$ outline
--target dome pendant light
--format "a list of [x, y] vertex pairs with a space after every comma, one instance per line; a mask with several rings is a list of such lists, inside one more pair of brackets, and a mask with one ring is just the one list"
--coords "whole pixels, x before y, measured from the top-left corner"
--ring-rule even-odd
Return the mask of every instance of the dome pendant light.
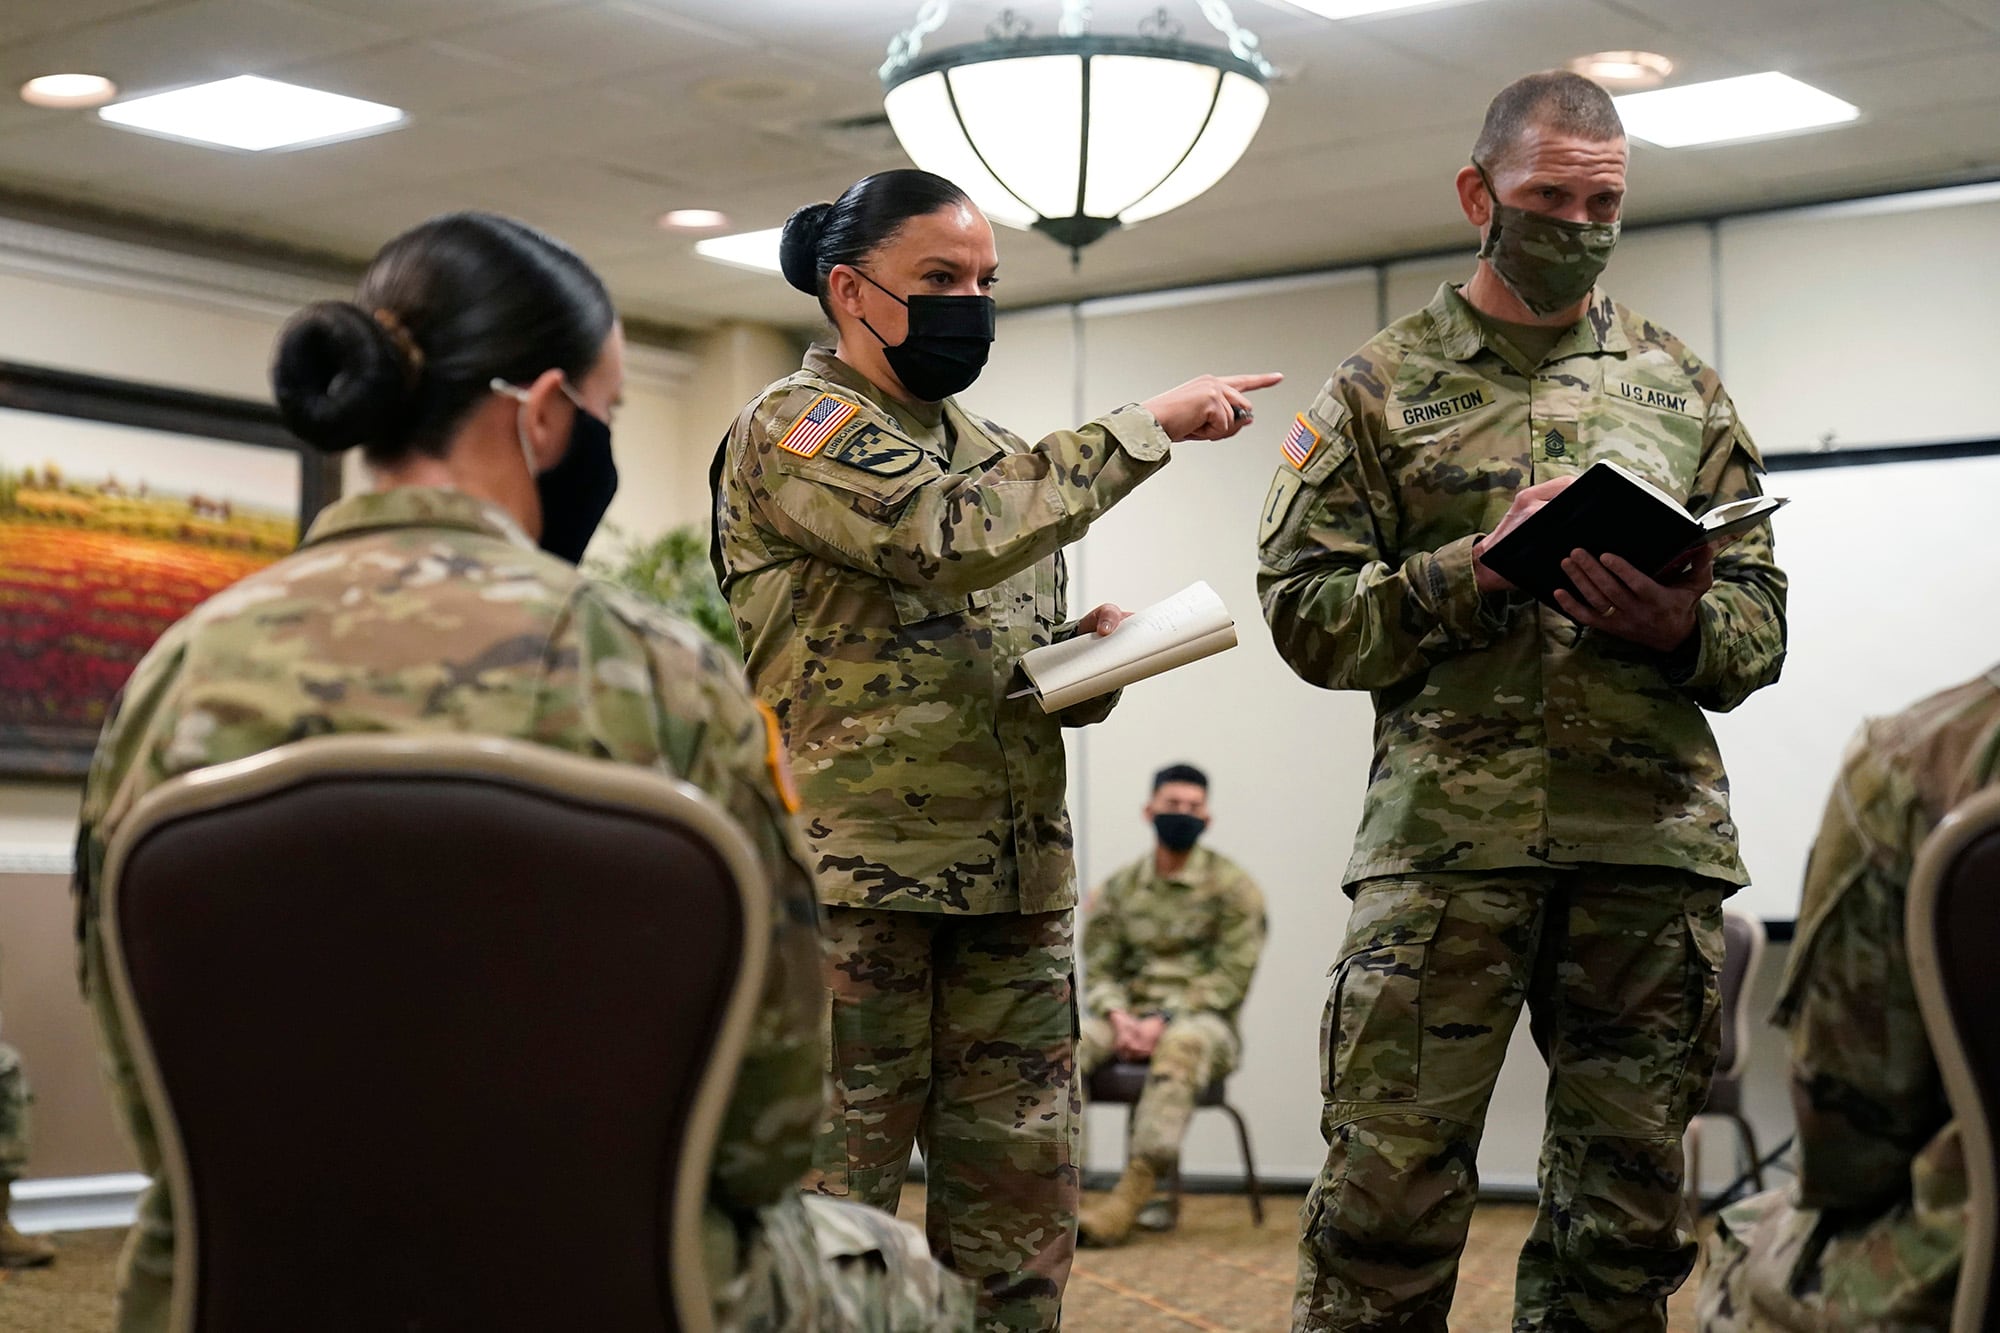
[[1117, 228], [1167, 212], [1202, 194], [1224, 176], [1247, 149], [1268, 107], [1267, 82], [1274, 72], [1253, 35], [1236, 24], [1224, 0], [1198, 0], [1203, 15], [1227, 40], [1227, 48], [1191, 42], [1163, 7], [1128, 37], [1090, 33], [1088, 0], [1065, 0], [1057, 34], [1039, 37], [1013, 10], [1002, 11], [980, 42], [923, 53], [923, 40], [943, 24], [950, 0], [926, 0], [912, 27], [893, 40], [881, 71], [886, 115], [904, 149], [918, 166], [954, 181], [995, 221], [1042, 231], [1073, 254]]

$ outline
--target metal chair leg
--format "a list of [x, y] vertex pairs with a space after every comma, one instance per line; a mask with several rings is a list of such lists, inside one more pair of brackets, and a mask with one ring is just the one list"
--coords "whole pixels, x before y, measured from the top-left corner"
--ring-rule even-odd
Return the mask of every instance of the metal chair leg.
[[1734, 1123], [1741, 1137], [1743, 1146], [1748, 1154], [1752, 1180], [1757, 1191], [1761, 1192], [1766, 1188], [1762, 1165], [1762, 1157], [1754, 1131], [1744, 1116], [1732, 1112], [1729, 1117]]
[[1698, 1114], [1690, 1120], [1685, 1133], [1687, 1159], [1684, 1192], [1689, 1207], [1698, 1214], [1702, 1205], [1701, 1167], [1702, 1159], [1701, 1143], [1702, 1115]]
[[1260, 1182], [1256, 1172], [1247, 1125], [1238, 1111], [1231, 1104], [1219, 1103], [1219, 1108], [1226, 1112], [1235, 1124], [1243, 1159], [1247, 1192], [1253, 1217], [1253, 1225], [1262, 1227], [1264, 1216]]

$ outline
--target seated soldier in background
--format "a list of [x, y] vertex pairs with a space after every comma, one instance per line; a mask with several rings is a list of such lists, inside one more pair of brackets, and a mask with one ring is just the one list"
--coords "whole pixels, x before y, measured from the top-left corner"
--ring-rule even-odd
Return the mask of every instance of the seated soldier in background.
[[55, 1259], [55, 1248], [43, 1238], [22, 1235], [11, 1222], [11, 1186], [25, 1172], [28, 1147], [28, 1117], [29, 1093], [18, 1052], [10, 1045], [0, 1041], [0, 1269], [46, 1266]]
[[1151, 854], [1115, 873], [1092, 897], [1086, 909], [1084, 944], [1089, 1017], [1082, 1026], [1077, 1065], [1082, 1079], [1110, 1060], [1150, 1061], [1150, 1074], [1135, 1116], [1129, 1162], [1111, 1194], [1083, 1206], [1079, 1236], [1085, 1244], [1114, 1245], [1126, 1240], [1158, 1177], [1176, 1164], [1195, 1098], [1206, 1085], [1235, 1068], [1240, 1052], [1237, 1017], [1265, 940], [1263, 896], [1243, 870], [1213, 850], [1194, 846], [1209, 823], [1208, 780], [1201, 770], [1179, 763], [1159, 771], [1144, 814], [1154, 826], [1158, 843]]
[[1963, 1247], [1967, 1185], [1962, 1147], [1916, 1001], [1904, 939], [1907, 891], [1918, 847], [1954, 806], [2000, 778], [2000, 669], [1999, 665], [1984, 676], [1924, 700], [1900, 715], [1867, 723], [1850, 745], [1809, 864], [1798, 929], [1773, 1021], [1791, 1032], [1791, 1087], [1798, 1122], [1799, 1178], [1795, 1187], [1767, 1192], [1726, 1211], [1707, 1246], [1707, 1266], [1697, 1306], [1700, 1328], [1718, 1333], [1948, 1327]]

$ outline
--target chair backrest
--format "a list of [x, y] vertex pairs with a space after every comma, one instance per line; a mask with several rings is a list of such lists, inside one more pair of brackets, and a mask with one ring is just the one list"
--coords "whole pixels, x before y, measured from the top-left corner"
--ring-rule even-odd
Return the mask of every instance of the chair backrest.
[[1992, 1018], [2000, 1008], [2000, 970], [1993, 961], [2000, 953], [2000, 788], [1988, 788], [1962, 803], [1945, 818], [1919, 851], [1911, 881], [1906, 921], [1910, 967], [1925, 1025], [1962, 1141], [1969, 1186], [1967, 1235], [1952, 1327], [1954, 1333], [1986, 1333], [2000, 1328], [2000, 1313], [1993, 1310], [1993, 1277], [2000, 1232], [2000, 1182], [1995, 1173], [1994, 1118], [2000, 1103], [2000, 1026]]
[[109, 970], [176, 1204], [173, 1333], [379, 1329], [553, 1329], [701, 1333], [713, 1325], [701, 1249], [701, 1217], [714, 1145], [761, 984], [768, 944], [768, 885], [744, 833], [697, 789], [661, 774], [516, 742], [470, 737], [336, 736], [307, 741], [170, 781], [140, 802], [111, 845], [104, 892]]
[[1719, 982], [1722, 1006], [1722, 1032], [1717, 1078], [1740, 1079], [1748, 1062], [1751, 1034], [1751, 1016], [1745, 997], [1760, 964], [1766, 946], [1767, 932], [1761, 919], [1732, 910], [1724, 910], [1725, 955]]

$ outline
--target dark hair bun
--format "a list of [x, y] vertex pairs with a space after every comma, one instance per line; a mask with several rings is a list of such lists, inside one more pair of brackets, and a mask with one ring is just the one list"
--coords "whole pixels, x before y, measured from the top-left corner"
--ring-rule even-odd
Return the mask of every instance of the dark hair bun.
[[784, 277], [795, 288], [808, 294], [818, 295], [820, 242], [834, 207], [831, 203], [821, 202], [804, 206], [793, 212], [783, 226], [779, 248], [780, 265]]
[[399, 344], [386, 326], [353, 302], [326, 301], [307, 306], [291, 319], [278, 339], [270, 375], [277, 405], [287, 427], [301, 439], [321, 451], [336, 452], [362, 443], [387, 444], [400, 435], [416, 378], [411, 352]]

